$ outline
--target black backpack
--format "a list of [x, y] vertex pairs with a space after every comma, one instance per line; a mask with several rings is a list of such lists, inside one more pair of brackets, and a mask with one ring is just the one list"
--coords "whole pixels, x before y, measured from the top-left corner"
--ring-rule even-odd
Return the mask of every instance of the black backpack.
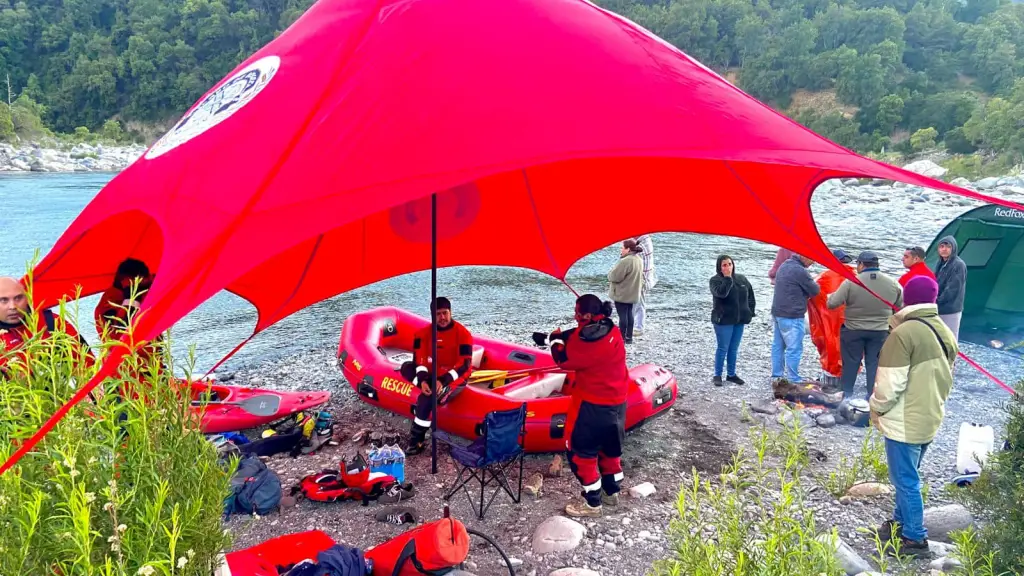
[[232, 492], [225, 501], [225, 515], [229, 516], [233, 514], [254, 514], [264, 515], [278, 508], [282, 497], [281, 482], [277, 474], [268, 468], [258, 457], [251, 455], [239, 462], [238, 468], [230, 481]]

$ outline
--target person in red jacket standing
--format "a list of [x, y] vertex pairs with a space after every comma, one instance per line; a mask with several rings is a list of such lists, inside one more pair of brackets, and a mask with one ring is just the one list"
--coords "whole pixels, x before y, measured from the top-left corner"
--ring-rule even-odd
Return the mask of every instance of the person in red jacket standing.
[[585, 294], [576, 300], [575, 317], [579, 327], [562, 332], [558, 329], [548, 337], [553, 359], [563, 369], [574, 371], [575, 379], [566, 429], [569, 440], [567, 444], [570, 468], [583, 487], [584, 504], [569, 503], [564, 513], [574, 517], [601, 517], [603, 503], [612, 506], [618, 505], [618, 494], [623, 476], [621, 461], [629, 378], [624, 340], [611, 319], [612, 304], [592, 294]]
[[905, 250], [902, 260], [903, 265], [908, 271], [898, 279], [898, 283], [904, 288], [909, 280], [917, 276], [925, 276], [935, 280], [935, 275], [925, 263], [925, 259], [926, 253], [923, 247], [910, 247]]
[[[440, 296], [431, 307], [437, 329], [437, 342], [438, 406], [446, 404], [463, 389], [472, 370], [472, 335], [464, 326], [453, 319], [450, 300]], [[402, 366], [402, 375], [420, 388], [411, 429], [409, 445], [405, 452], [408, 456], [422, 453], [425, 449], [425, 437], [433, 418], [433, 402], [431, 386], [431, 370], [432, 364], [431, 351], [432, 327], [428, 325], [414, 334], [413, 350], [414, 360]]]

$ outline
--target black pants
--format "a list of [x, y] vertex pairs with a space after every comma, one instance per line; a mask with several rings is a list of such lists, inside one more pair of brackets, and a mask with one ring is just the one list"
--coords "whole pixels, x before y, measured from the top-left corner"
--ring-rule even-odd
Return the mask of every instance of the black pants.
[[623, 337], [626, 342], [630, 342], [633, 336], [634, 316], [633, 312], [634, 304], [630, 303], [615, 302], [615, 306], [619, 320], [619, 327]]
[[850, 330], [845, 325], [841, 328], [840, 337], [840, 345], [842, 360], [842, 370], [841, 381], [845, 398], [852, 396], [859, 367], [863, 357], [867, 386], [867, 397], [873, 393], [880, 351], [889, 333], [888, 330], [877, 331], [871, 330]]
[[[411, 428], [411, 438], [413, 442], [422, 442], [425, 438], [427, 430], [430, 428], [433, 415], [433, 396], [423, 393], [421, 390], [416, 403], [413, 422]], [[439, 406], [445, 405], [461, 391], [465, 385], [464, 381], [448, 391], [439, 385], [437, 388]], [[430, 382], [430, 376], [421, 378], [421, 382]], [[403, 366], [403, 376], [406, 370], [405, 366]]]
[[625, 434], [624, 427], [626, 412], [626, 404], [614, 405], [599, 405], [583, 401], [581, 405], [570, 437], [568, 457], [571, 470], [583, 487], [583, 494], [589, 505], [596, 507], [601, 504], [601, 492], [611, 495], [618, 493], [623, 476], [621, 464], [622, 446]]

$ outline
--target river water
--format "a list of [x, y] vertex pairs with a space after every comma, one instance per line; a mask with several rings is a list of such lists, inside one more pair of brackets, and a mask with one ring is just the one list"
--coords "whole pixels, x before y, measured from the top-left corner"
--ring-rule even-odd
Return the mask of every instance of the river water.
[[[772, 246], [735, 238], [684, 234], [659, 234], [655, 236], [659, 283], [651, 295], [649, 333], [658, 334], [656, 360], [680, 368], [705, 366], [708, 375], [715, 342], [709, 323], [708, 279], [712, 274], [718, 253], [733, 255], [739, 272], [750, 278], [758, 298], [759, 321], [750, 329], [767, 331], [771, 291], [766, 275], [776, 251]], [[843, 248], [854, 254], [865, 248], [880, 252], [885, 270], [899, 275], [900, 256], [906, 245], [927, 245], [946, 223], [975, 204], [932, 192], [926, 201], [903, 189], [825, 186], [816, 193], [812, 205], [820, 233], [830, 246]], [[453, 297], [456, 316], [475, 329], [520, 340], [531, 332], [570, 322], [573, 297], [559, 282], [534, 272], [516, 269], [473, 267], [439, 271], [439, 293]], [[83, 174], [0, 175], [0, 274], [20, 275], [37, 249], [45, 252], [112, 174]], [[226, 365], [230, 368], [336, 345], [342, 323], [349, 313], [389, 303], [424, 314], [429, 295], [429, 273], [416, 273], [378, 283], [339, 296], [298, 313], [258, 335]], [[175, 357], [184, 358], [193, 343], [199, 368], [207, 368], [250, 334], [257, 317], [248, 302], [225, 292], [212, 298], [176, 325], [172, 332]], [[609, 248], [584, 258], [572, 268], [566, 280], [579, 291], [606, 292], [605, 274], [617, 257], [617, 249]], [[1010, 355], [965, 343], [962, 348], [1003, 379], [1019, 378], [1021, 361]], [[996, 389], [971, 370], [958, 370], [958, 382], [997, 398]], [[79, 318], [85, 335], [95, 334], [90, 315], [97, 298], [84, 300]], [[812, 351], [810, 373], [817, 375]]]

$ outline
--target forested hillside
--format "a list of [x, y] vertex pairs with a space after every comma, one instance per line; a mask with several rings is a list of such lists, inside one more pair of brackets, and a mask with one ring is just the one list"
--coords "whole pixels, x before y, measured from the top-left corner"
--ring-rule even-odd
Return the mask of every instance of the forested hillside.
[[[839, 143], [866, 152], [888, 147], [925, 148], [943, 142], [953, 152], [968, 152], [980, 147], [1021, 158], [1024, 146], [1024, 4], [998, 0], [599, 0], [600, 4], [642, 24], [756, 96]], [[16, 131], [31, 136], [47, 127], [59, 131], [114, 129], [113, 119], [130, 128], [172, 121], [233, 66], [295, 20], [314, 0], [0, 0], [0, 74], [9, 74], [15, 104], [9, 114], [0, 113], [0, 140]]]
[[626, 15], [736, 82], [742, 89], [777, 108], [785, 110], [802, 123], [844, 145], [864, 151], [876, 151], [901, 139], [904, 147], [926, 147], [941, 139], [954, 152], [971, 152], [975, 145], [1024, 155], [1024, 82], [1024, 5], [994, 0], [840, 0], [771, 0], [605, 0], [604, 6]]

